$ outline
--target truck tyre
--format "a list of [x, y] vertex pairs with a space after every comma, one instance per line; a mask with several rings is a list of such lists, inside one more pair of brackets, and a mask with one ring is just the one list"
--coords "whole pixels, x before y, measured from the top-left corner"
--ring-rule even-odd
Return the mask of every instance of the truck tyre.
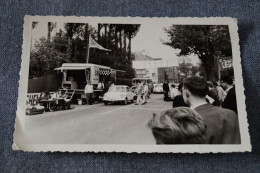
[[109, 103], [106, 101], [104, 101], [104, 105], [107, 105]]

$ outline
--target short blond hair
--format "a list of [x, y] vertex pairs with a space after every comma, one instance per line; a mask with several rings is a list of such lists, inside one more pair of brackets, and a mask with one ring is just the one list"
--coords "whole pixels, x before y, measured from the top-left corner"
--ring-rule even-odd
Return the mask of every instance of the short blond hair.
[[196, 111], [186, 107], [177, 107], [172, 109], [166, 110], [162, 112], [158, 115], [154, 114], [152, 119], [148, 122], [148, 127], [151, 128], [151, 129], [156, 140], [157, 144], [201, 144], [205, 143], [205, 138], [206, 126], [202, 118]]

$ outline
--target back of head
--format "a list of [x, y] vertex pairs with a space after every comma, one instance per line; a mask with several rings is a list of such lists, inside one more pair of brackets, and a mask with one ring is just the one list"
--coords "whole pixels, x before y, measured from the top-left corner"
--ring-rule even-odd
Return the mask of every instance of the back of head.
[[233, 82], [232, 78], [228, 76], [225, 76], [221, 78], [221, 81], [224, 83], [228, 83], [226, 84], [232, 85], [233, 83]]
[[205, 143], [205, 136], [206, 126], [201, 117], [197, 112], [189, 108], [185, 107], [178, 107], [168, 110], [164, 111], [159, 115], [154, 115], [153, 119], [149, 121], [148, 125], [152, 130], [154, 136], [156, 140], [157, 144], [201, 144]]
[[195, 77], [190, 77], [184, 80], [183, 85], [184, 88], [189, 90], [192, 95], [200, 97], [205, 97], [207, 94], [209, 89], [208, 86], [207, 82], [202, 77], [194, 76]]

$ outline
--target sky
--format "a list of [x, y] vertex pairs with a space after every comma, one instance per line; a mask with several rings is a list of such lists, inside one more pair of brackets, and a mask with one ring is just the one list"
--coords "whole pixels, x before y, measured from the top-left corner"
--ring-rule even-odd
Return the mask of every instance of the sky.
[[[174, 58], [174, 59], [178, 58], [177, 54], [181, 51], [180, 50], [172, 48], [172, 47], [162, 44], [162, 40], [165, 41], [169, 39], [167, 35], [164, 30], [165, 26], [167, 28], [171, 26], [171, 24], [169, 23], [159, 23], [155, 24], [146, 22], [148, 23], [145, 23], [141, 24], [139, 31], [136, 35], [132, 40], [132, 52], [138, 51], [142, 51], [144, 55], [145, 54], [148, 55], [153, 58], [171, 59]], [[47, 37], [47, 22], [39, 22], [37, 26], [32, 30], [32, 43], [34, 44], [36, 40], [39, 40], [42, 36]], [[200, 62], [197, 56], [195, 55], [191, 55], [186, 57], [186, 58], [190, 59], [192, 64], [196, 65]], [[53, 31], [51, 35], [52, 36], [61, 29], [64, 30], [63, 23], [57, 22], [56, 27]], [[97, 23], [90, 23], [90, 25], [97, 29]]]

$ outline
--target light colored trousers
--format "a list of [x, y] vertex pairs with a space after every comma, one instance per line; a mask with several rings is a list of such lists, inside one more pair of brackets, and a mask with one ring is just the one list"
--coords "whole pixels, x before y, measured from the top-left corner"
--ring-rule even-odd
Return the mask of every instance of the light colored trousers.
[[139, 104], [143, 103], [143, 99], [141, 98], [141, 94], [138, 94], [137, 97], [137, 104]]

